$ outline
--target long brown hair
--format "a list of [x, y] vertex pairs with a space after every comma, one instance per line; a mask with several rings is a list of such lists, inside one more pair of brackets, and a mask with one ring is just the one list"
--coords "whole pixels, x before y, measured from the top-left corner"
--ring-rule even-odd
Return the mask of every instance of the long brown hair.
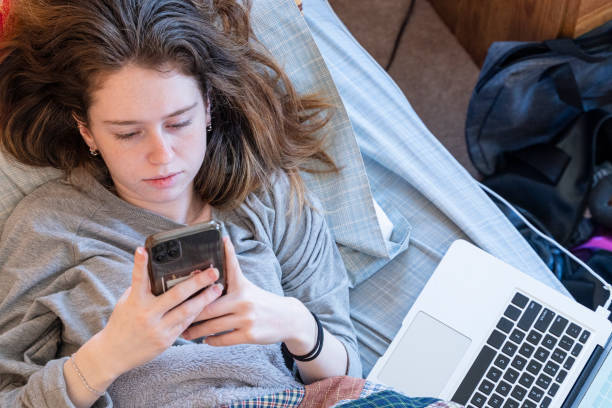
[[293, 187], [302, 203], [304, 187], [299, 170], [316, 171], [309, 164], [313, 158], [323, 164], [323, 171], [338, 171], [333, 161], [324, 151], [324, 139], [315, 135], [325, 124], [331, 115], [330, 106], [314, 95], [298, 95], [286, 75], [254, 38], [248, 17], [249, 1], [244, 5], [232, 0], [30, 0], [13, 3], [8, 28], [0, 45], [0, 145], [8, 153], [27, 165], [50, 166], [63, 170], [68, 174], [77, 167], [83, 167], [99, 178], [111, 179], [102, 158], [92, 158], [77, 129], [75, 118], [87, 125], [91, 94], [103, 74], [117, 71], [128, 63], [156, 69], [170, 64], [182, 73], [196, 78], [204, 95], [210, 95], [213, 130], [208, 136], [206, 157], [194, 181], [195, 189], [206, 202], [221, 208], [231, 208], [242, 202], [248, 194], [267, 184], [271, 174], [280, 170], [286, 172]]

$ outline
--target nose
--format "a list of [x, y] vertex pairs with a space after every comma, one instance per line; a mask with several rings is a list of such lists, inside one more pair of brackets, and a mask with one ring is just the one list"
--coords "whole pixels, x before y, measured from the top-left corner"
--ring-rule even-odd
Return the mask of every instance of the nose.
[[150, 133], [149, 144], [149, 161], [153, 164], [165, 164], [169, 163], [172, 159], [174, 155], [173, 149], [171, 144], [170, 135], [166, 135], [160, 128], [155, 131]]

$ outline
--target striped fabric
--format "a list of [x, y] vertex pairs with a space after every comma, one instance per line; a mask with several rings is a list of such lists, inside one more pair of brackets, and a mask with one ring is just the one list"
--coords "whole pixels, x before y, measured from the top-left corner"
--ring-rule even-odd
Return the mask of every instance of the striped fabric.
[[360, 396], [360, 398], [365, 398], [377, 392], [378, 392], [391, 389], [392, 388], [381, 384], [370, 381], [366, 381], [362, 389]]
[[[335, 405], [334, 407], [355, 408], [421, 408], [425, 408], [429, 407], [433, 404], [439, 402], [439, 400], [431, 398], [408, 398], [401, 394], [391, 390], [385, 390], [373, 394], [364, 398]], [[449, 407], [454, 405], [444, 405]], [[459, 406], [455, 404], [454, 406]]]
[[[337, 108], [336, 113], [324, 131], [329, 133], [329, 144], [327, 150], [342, 170], [339, 174], [303, 174], [306, 184], [311, 191], [320, 198], [326, 212], [326, 218], [347, 266], [356, 264], [351, 259], [360, 254], [368, 254], [368, 264], [379, 263], [380, 259], [388, 259], [394, 255], [392, 251], [399, 252], [400, 248], [393, 246], [389, 247], [383, 238], [377, 219], [370, 188], [363, 161], [349, 120], [337, 90], [318, 49], [302, 16], [291, 0], [255, 0], [251, 13], [255, 33], [285, 70], [298, 91], [302, 93], [317, 93], [323, 96]], [[361, 281], [376, 270], [363, 265], [360, 269], [349, 268], [350, 279], [353, 284]], [[310, 0], [303, 3], [303, 10], [308, 9]]]
[[[351, 291], [351, 315], [357, 331], [365, 376], [386, 349], [400, 326], [401, 322], [449, 246], [456, 239], [466, 239], [561, 292], [568, 294], [560, 283], [546, 267], [528, 244], [480, 189], [470, 175], [444, 148], [422, 123], [401, 91], [388, 75], [356, 41], [334, 13], [326, 0], [307, 0], [303, 8], [304, 17], [330, 72], [351, 122], [364, 162], [373, 196], [396, 226], [391, 239], [396, 246], [407, 246], [406, 250], [400, 250], [392, 260], [356, 253], [344, 258], [357, 286]], [[356, 226], [355, 235], [368, 236]], [[375, 272], [367, 281], [360, 280]]]
[[[387, 386], [369, 381], [366, 381], [364, 385], [360, 396], [358, 400], [350, 401], [342, 401], [335, 405], [342, 406], [346, 408], [351, 407], [383, 407], [387, 406], [400, 407], [413, 407], [436, 408], [458, 408], [462, 405], [448, 401], [444, 401], [434, 398], [410, 398], [404, 394]], [[399, 405], [387, 405], [394, 400]]]
[[[290, 389], [279, 393], [271, 394], [243, 401], [236, 401], [222, 406], [222, 408], [300, 408], [341, 407], [345, 408], [356, 407], [363, 408], [367, 407], [420, 408], [458, 408], [462, 406], [455, 403], [427, 397], [410, 397], [389, 387], [383, 385], [348, 377], [334, 377], [313, 383], [302, 388]], [[311, 394], [317, 394], [314, 399]]]
[[238, 401], [230, 403], [231, 404], [222, 405], [221, 408], [283, 408], [298, 407], [304, 397], [305, 392], [304, 388], [298, 388], [294, 389], [291, 389], [278, 393], [266, 395], [259, 397], [243, 401]]

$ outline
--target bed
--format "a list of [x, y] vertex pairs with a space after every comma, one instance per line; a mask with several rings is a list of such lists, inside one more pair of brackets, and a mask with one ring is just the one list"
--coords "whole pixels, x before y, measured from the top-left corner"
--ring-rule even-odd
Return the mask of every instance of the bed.
[[[301, 11], [292, 0], [255, 0], [252, 11], [253, 27], [259, 39], [281, 64], [300, 92], [321, 94], [337, 107], [334, 117], [323, 131], [331, 133], [329, 151], [341, 169], [339, 174], [303, 174], [307, 187], [322, 201], [328, 222], [347, 268], [351, 285], [351, 317], [357, 331], [364, 377], [388, 346], [406, 314], [444, 253], [455, 239], [466, 239], [556, 289], [567, 293], [520, 235], [482, 191], [468, 173], [442, 146], [423, 124], [395, 83], [350, 34], [325, 0], [305, 0]], [[25, 167], [0, 154], [0, 228], [18, 201], [43, 182], [61, 175], [54, 169]]]

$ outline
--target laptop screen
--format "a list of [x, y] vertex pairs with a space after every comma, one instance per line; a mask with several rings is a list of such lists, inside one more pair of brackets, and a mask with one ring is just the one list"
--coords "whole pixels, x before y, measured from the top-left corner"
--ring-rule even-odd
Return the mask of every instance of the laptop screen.
[[578, 408], [595, 408], [612, 407], [612, 353], [609, 352], [610, 348], [610, 344], [606, 349], [607, 354], [601, 366], [595, 375], [578, 406]]

